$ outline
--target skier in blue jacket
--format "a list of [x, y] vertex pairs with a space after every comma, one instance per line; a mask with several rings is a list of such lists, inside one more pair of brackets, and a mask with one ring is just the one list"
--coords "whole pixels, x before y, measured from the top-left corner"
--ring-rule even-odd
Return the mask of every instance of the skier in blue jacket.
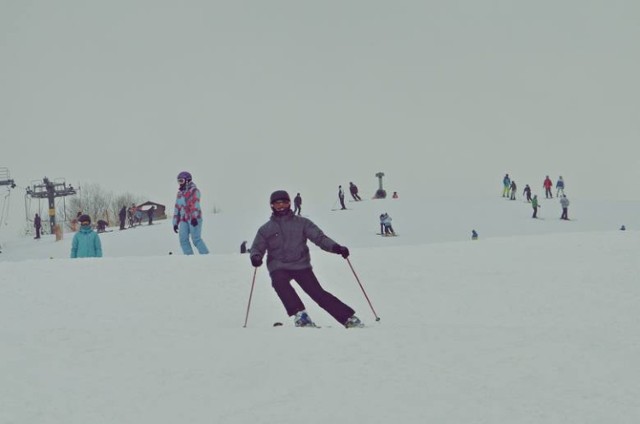
[[91, 218], [87, 215], [81, 215], [78, 219], [81, 225], [79, 231], [75, 234], [73, 239], [70, 257], [75, 258], [102, 257], [102, 251], [100, 239], [97, 233], [91, 228]]

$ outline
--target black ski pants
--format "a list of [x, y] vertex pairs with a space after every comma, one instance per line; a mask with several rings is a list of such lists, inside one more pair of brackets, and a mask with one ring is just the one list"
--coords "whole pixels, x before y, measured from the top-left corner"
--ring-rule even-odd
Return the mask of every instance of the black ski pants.
[[354, 310], [336, 297], [322, 288], [311, 268], [300, 270], [277, 270], [271, 273], [272, 285], [283, 304], [289, 316], [292, 316], [299, 312], [306, 309], [302, 301], [291, 284], [291, 280], [294, 279], [309, 297], [341, 324], [343, 324], [354, 314]]

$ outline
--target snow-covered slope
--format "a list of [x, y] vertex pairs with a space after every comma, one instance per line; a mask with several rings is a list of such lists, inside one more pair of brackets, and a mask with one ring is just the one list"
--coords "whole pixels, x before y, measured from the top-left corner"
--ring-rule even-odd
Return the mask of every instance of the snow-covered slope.
[[[268, 216], [268, 210], [207, 216], [204, 238], [215, 255], [186, 257], [180, 254], [177, 239], [167, 222], [102, 235], [105, 259], [67, 260], [70, 236], [61, 241], [21, 239], [4, 242], [0, 265], [0, 423], [325, 423], [330, 422], [405, 423], [636, 423], [640, 418], [640, 344], [634, 336], [640, 318], [637, 253], [640, 247], [639, 205], [632, 203], [572, 204], [569, 223], [558, 220], [560, 209], [554, 201], [543, 201], [542, 220], [531, 220], [529, 205], [498, 199], [473, 200], [406, 199], [349, 203], [350, 211], [309, 210], [307, 214], [331, 236], [352, 249], [351, 262], [381, 320], [378, 324], [348, 265], [341, 257], [312, 249], [312, 262], [325, 287], [354, 308], [368, 327], [346, 331], [313, 303], [306, 302], [311, 316], [323, 329], [294, 329], [270, 286], [266, 268], [258, 269], [247, 329], [243, 326], [253, 272], [246, 255], [236, 254], [241, 240], [251, 240], [257, 228]], [[399, 238], [375, 237], [379, 213], [390, 212]], [[471, 228], [480, 232], [479, 241], [470, 241]], [[286, 323], [284, 327], [271, 327], [276, 320]], [[629, 231], [617, 231], [623, 223]]]

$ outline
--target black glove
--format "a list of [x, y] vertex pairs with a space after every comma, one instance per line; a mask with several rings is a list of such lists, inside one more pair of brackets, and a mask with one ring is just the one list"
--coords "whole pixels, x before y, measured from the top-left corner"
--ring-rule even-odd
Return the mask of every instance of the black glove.
[[178, 225], [174, 225], [173, 228], [174, 232], [177, 233], [178, 233]]
[[349, 250], [346, 246], [342, 246], [338, 244], [335, 244], [332, 248], [333, 253], [341, 255], [342, 257], [346, 259], [349, 255], [350, 254]]
[[257, 256], [253, 256], [250, 258], [252, 266], [256, 267], [256, 268], [261, 266], [263, 262], [261, 258]]
[[190, 222], [193, 227], [194, 225], [194, 227], [198, 225], [198, 220], [196, 218], [192, 218]]

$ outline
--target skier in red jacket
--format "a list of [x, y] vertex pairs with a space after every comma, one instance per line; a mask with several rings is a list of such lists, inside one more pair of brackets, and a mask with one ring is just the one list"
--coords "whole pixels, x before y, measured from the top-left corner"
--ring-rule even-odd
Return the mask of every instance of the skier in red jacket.
[[545, 190], [545, 198], [552, 198], [552, 193], [551, 189], [553, 185], [552, 181], [551, 180], [548, 175], [547, 175], [543, 183], [543, 186]]

